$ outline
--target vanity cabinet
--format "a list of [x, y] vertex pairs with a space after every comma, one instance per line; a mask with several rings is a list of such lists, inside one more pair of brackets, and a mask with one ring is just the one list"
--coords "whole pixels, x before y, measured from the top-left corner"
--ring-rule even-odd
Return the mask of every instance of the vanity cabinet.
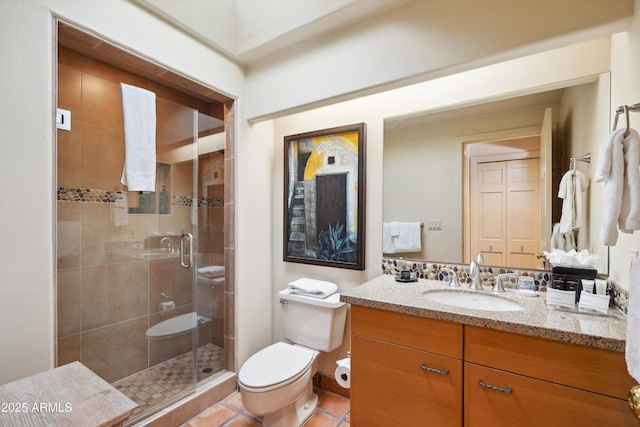
[[627, 373], [624, 353], [466, 325], [465, 329], [464, 406], [464, 424], [468, 427], [497, 425], [560, 426], [570, 425], [593, 426], [638, 426], [638, 422], [629, 409], [627, 399], [628, 390], [636, 383]]
[[351, 371], [351, 423], [358, 426], [416, 426], [421, 425], [444, 426], [539, 426], [548, 427], [573, 425], [588, 426], [639, 426], [638, 421], [629, 409], [627, 394], [635, 382], [627, 373], [624, 353], [530, 336], [359, 306], [351, 305]]
[[351, 348], [351, 424], [361, 426], [413, 426], [422, 425], [445, 426], [462, 426], [463, 363], [462, 359], [463, 325], [442, 321], [354, 305], [351, 309], [352, 335]]

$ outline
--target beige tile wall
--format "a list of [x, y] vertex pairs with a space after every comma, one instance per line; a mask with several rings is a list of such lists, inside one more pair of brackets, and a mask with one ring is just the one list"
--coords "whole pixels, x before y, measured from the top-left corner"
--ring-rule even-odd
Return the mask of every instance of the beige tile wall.
[[[108, 249], [115, 244], [145, 242], [153, 231], [191, 232], [191, 207], [172, 206], [170, 215], [128, 215], [129, 225], [116, 227], [112, 219], [112, 203], [74, 202], [59, 200], [57, 204], [58, 234], [57, 314], [58, 318], [58, 366], [78, 360], [110, 382], [118, 380], [175, 355], [175, 350], [183, 348], [175, 343], [169, 346], [147, 340], [145, 331], [151, 326], [170, 317], [193, 311], [193, 291], [188, 279], [189, 273], [176, 262], [136, 260], [112, 256]], [[181, 124], [190, 124], [192, 116], [174, 102], [223, 119], [223, 105], [208, 103], [61, 47], [59, 47], [58, 106], [72, 111], [72, 128], [71, 132], [57, 131], [57, 186], [62, 187], [116, 191], [127, 191], [120, 181], [124, 156], [124, 141], [119, 82], [124, 82], [154, 91], [158, 97], [173, 102], [160, 102], [157, 115], [159, 145], [180, 137]], [[222, 234], [227, 208], [199, 208], [199, 218], [206, 221], [200, 231], [202, 265], [216, 264], [230, 266], [224, 255], [233, 244], [224, 240]], [[198, 289], [198, 312], [212, 318], [212, 322], [199, 332], [220, 346], [233, 336], [225, 326], [225, 298], [234, 288], [230, 285]], [[186, 163], [174, 168], [172, 194], [191, 194], [192, 167]], [[170, 296], [178, 308], [169, 312], [159, 313], [159, 304], [166, 301], [162, 293]], [[200, 161], [212, 162], [208, 156]]]

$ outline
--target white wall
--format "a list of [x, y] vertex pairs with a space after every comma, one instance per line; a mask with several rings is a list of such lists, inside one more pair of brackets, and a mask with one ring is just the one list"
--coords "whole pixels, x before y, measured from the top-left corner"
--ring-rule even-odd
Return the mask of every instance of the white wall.
[[485, 1], [432, 1], [414, 0], [360, 22], [345, 29], [274, 56], [249, 67], [247, 75], [247, 116], [250, 120], [269, 118], [297, 112], [378, 91], [438, 77], [610, 34], [614, 28], [622, 32], [626, 17], [632, 15], [632, 1], [589, 0]]
[[[636, 11], [632, 25], [628, 32], [612, 35], [611, 59], [612, 81], [612, 109], [610, 113], [613, 121], [616, 107], [623, 105], [631, 105], [640, 102], [640, 0], [635, 0], [634, 5]], [[629, 281], [630, 257], [631, 250], [640, 250], [640, 232], [635, 232], [632, 236], [621, 233], [616, 246], [611, 247], [611, 253], [610, 274], [613, 279], [620, 281], [623, 286], [628, 286]], [[632, 113], [630, 118], [631, 124], [636, 130], [640, 129], [640, 113]], [[624, 125], [625, 120], [622, 116], [618, 126]]]
[[58, 16], [71, 23], [92, 31], [105, 38], [240, 100], [237, 104], [237, 166], [236, 187], [251, 188], [255, 191], [239, 191], [236, 209], [237, 219], [247, 226], [238, 227], [236, 257], [239, 337], [237, 355], [241, 359], [255, 350], [254, 346], [271, 340], [271, 304], [261, 293], [271, 289], [256, 285], [255, 271], [259, 271], [261, 277], [269, 277], [270, 217], [262, 214], [270, 204], [268, 161], [272, 147], [256, 140], [244, 117], [244, 74], [242, 69], [125, 0], [92, 1], [76, 0], [42, 0], [20, 1], [0, 1], [0, 50], [5, 60], [0, 71], [0, 185], [3, 191], [0, 206], [0, 384], [53, 367], [54, 355], [55, 296], [54, 215], [55, 200], [54, 105], [54, 52], [55, 42], [52, 16]]
[[0, 384], [51, 367], [53, 358], [53, 321], [54, 291], [53, 278], [54, 264], [52, 235], [53, 231], [53, 201], [54, 187], [53, 174], [52, 83], [51, 20], [47, 10], [40, 5], [21, 2], [0, 2], [0, 53], [12, 61], [4, 61], [0, 73], [0, 184], [2, 191], [0, 206]]
[[[554, 87], [557, 83], [578, 79], [608, 71], [609, 65], [609, 38], [604, 38], [501, 63], [385, 92], [295, 114], [274, 120], [274, 138], [272, 142], [275, 146], [272, 188], [273, 199], [274, 239], [272, 243], [274, 291], [272, 297], [274, 312], [274, 336], [276, 340], [282, 339], [282, 327], [277, 296], [277, 291], [299, 277], [307, 277], [332, 281], [338, 284], [340, 291], [350, 289], [382, 273], [381, 265], [382, 251], [382, 179], [384, 124], [384, 118], [401, 116], [471, 104], [539, 91], [542, 86]], [[283, 208], [283, 137], [290, 135], [359, 122], [367, 123], [366, 234], [366, 268], [363, 272], [282, 262]], [[335, 369], [335, 360], [344, 356], [350, 345], [347, 332], [346, 341], [342, 348], [320, 359], [320, 371], [329, 374]]]

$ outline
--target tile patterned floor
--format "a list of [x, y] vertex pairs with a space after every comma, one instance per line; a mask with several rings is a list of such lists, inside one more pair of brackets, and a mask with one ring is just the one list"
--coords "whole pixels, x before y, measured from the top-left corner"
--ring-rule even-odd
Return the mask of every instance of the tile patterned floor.
[[[258, 427], [262, 425], [260, 418], [253, 416], [243, 407], [240, 393], [236, 391], [226, 398], [202, 412], [181, 427], [191, 427]], [[321, 390], [317, 392], [319, 396], [318, 408], [309, 420], [305, 423], [303, 427], [350, 427], [350, 403], [349, 399], [327, 391]]]
[[[134, 412], [132, 419], [137, 418], [156, 408], [161, 404], [169, 401], [177, 395], [188, 390], [192, 387], [192, 352], [186, 353], [120, 380], [112, 384], [117, 389], [136, 402], [139, 406]], [[199, 382], [224, 369], [224, 349], [210, 343], [197, 348], [197, 373]]]

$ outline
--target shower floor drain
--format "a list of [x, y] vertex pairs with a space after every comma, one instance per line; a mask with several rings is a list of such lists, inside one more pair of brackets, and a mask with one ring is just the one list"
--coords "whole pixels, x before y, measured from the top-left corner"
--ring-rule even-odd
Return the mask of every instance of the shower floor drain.
[[210, 368], [205, 368], [201, 371], [204, 373], [208, 373], [213, 371], [213, 369], [209, 367]]

